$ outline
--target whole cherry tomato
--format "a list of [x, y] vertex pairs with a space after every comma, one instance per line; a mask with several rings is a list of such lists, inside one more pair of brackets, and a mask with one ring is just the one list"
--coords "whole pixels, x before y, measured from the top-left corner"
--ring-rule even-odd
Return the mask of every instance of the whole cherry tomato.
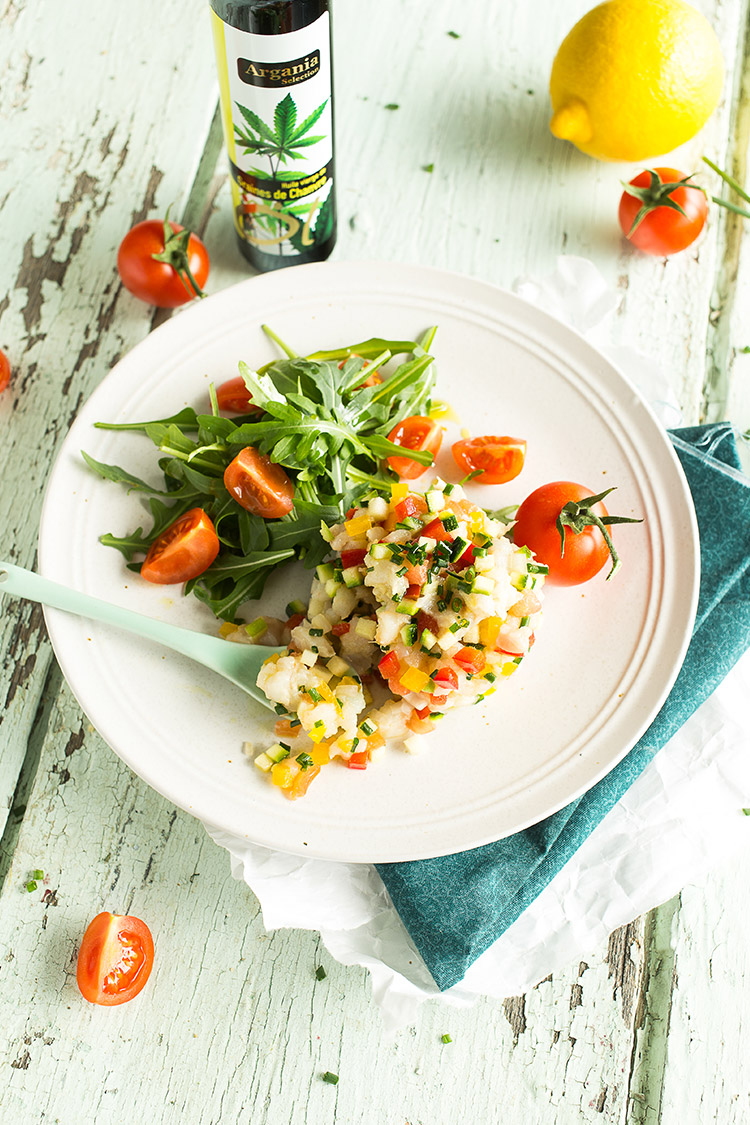
[[84, 998], [91, 1003], [108, 1006], [119, 1005], [138, 995], [148, 981], [154, 963], [154, 943], [149, 929], [143, 921], [133, 916], [124, 916], [103, 912], [94, 918], [86, 930], [79, 951], [77, 963], [77, 983]]
[[293, 505], [294, 485], [283, 468], [251, 445], [241, 450], [224, 471], [224, 484], [237, 503], [251, 513], [268, 519], [281, 517], [291, 511]]
[[608, 530], [610, 523], [642, 522], [634, 518], [610, 516], [602, 500], [612, 489], [595, 496], [586, 487], [571, 481], [556, 481], [542, 486], [530, 494], [519, 507], [513, 529], [513, 538], [516, 545], [526, 546], [534, 553], [536, 560], [549, 568], [548, 582], [559, 585], [577, 585], [593, 578], [611, 557], [612, 568], [607, 577], [611, 578], [621, 564]]
[[161, 584], [183, 583], [202, 574], [214, 561], [220, 549], [220, 543], [212, 521], [202, 508], [194, 508], [187, 512], [168, 527], [152, 544], [141, 567], [141, 576], [152, 583]]
[[646, 169], [631, 180], [620, 199], [618, 218], [623, 234], [633, 245], [644, 252], [659, 256], [666, 256], [681, 251], [693, 243], [704, 227], [708, 211], [707, 197], [703, 189], [689, 182], [692, 177], [672, 168]]
[[10, 382], [11, 370], [9, 361], [5, 353], [0, 349], [0, 393], [6, 389]]
[[172, 308], [185, 304], [197, 296], [204, 296], [203, 289], [209, 273], [210, 263], [206, 247], [198, 237], [179, 225], [165, 220], [144, 220], [132, 228], [121, 241], [117, 257], [117, 268], [124, 286], [138, 298], [157, 307]]
[[526, 442], [522, 439], [505, 436], [492, 436], [486, 435], [458, 441], [452, 445], [452, 455], [459, 468], [467, 474], [481, 471], [472, 479], [475, 484], [495, 484], [504, 483], [513, 479], [520, 473], [524, 465], [526, 450]]
[[[404, 419], [396, 425], [388, 435], [388, 440], [399, 446], [416, 451], [427, 451], [432, 454], [433, 461], [441, 446], [443, 430], [433, 419], [425, 416], [412, 416]], [[394, 455], [387, 458], [388, 466], [402, 479], [414, 479], [421, 476], [428, 467], [411, 458]]]

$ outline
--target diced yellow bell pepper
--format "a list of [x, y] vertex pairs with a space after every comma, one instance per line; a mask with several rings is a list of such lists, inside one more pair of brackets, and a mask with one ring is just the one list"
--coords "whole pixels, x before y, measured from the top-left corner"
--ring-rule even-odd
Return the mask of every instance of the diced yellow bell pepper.
[[513, 674], [518, 666], [518, 665], [510, 661], [503, 664], [500, 670], [500, 674], [505, 677], [507, 677]]
[[503, 622], [501, 618], [496, 616], [492, 616], [484, 619], [479, 624], [479, 637], [482, 644], [489, 648], [494, 648]]
[[430, 677], [424, 672], [414, 666], [408, 668], [400, 678], [401, 683], [408, 691], [418, 692], [422, 691], [426, 684], [430, 681]]
[[232, 633], [236, 631], [236, 626], [229, 622], [225, 622], [220, 626], [219, 633], [222, 638], [226, 638]]
[[273, 784], [283, 789], [290, 788], [300, 768], [295, 759], [286, 759], [272, 766], [271, 774]]
[[326, 764], [330, 761], [330, 742], [322, 742], [311, 749], [310, 754], [314, 765], [319, 766]]
[[372, 526], [372, 520], [369, 515], [364, 514], [345, 521], [345, 529], [350, 538], [356, 538], [365, 534]]
[[315, 743], [321, 743], [326, 736], [326, 728], [322, 721], [319, 721], [314, 724], [312, 728], [307, 732], [311, 740]]
[[401, 481], [391, 485], [391, 508], [393, 509], [399, 503], [405, 499], [409, 492], [409, 487], [407, 482], [401, 482]]

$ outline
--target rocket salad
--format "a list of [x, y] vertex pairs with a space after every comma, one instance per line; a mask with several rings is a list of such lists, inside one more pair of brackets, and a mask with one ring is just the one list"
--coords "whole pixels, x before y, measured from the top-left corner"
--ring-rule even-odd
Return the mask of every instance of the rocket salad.
[[[387, 467], [389, 457], [407, 458], [424, 468], [433, 462], [431, 447], [391, 440], [403, 419], [429, 414], [434, 381], [430, 348], [436, 329], [430, 328], [417, 342], [374, 338], [357, 344], [300, 357], [264, 325], [265, 330], [285, 354], [254, 372], [244, 362], [239, 365], [244, 395], [235, 378], [229, 391], [211, 389], [210, 413], [187, 408], [168, 418], [125, 424], [97, 422], [99, 428], [145, 433], [158, 449], [162, 481], [155, 486], [118, 466], [98, 462], [83, 451], [87, 465], [101, 476], [147, 496], [152, 525], [123, 536], [104, 534], [100, 541], [121, 551], [131, 570], [143, 573], [137, 554], [146, 554], [152, 581], [186, 581], [185, 590], [209, 606], [218, 618], [231, 621], [242, 602], [260, 597], [269, 574], [278, 566], [296, 557], [310, 570], [320, 564], [330, 548], [320, 534], [321, 522], [334, 523], [369, 490], [387, 487], [395, 478]], [[202, 512], [219, 543], [214, 560], [197, 574], [184, 541], [175, 537], [175, 527], [187, 515], [186, 527], [194, 536], [195, 510]], [[389, 375], [382, 371], [393, 356], [405, 357]], [[223, 409], [246, 411], [231, 419], [219, 413]], [[210, 556], [204, 545], [212, 533], [205, 527], [203, 559]]]

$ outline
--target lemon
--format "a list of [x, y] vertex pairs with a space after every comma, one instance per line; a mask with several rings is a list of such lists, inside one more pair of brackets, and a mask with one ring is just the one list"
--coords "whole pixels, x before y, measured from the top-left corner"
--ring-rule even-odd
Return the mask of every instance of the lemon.
[[721, 92], [724, 64], [716, 35], [703, 15], [682, 0], [607, 0], [584, 15], [562, 42], [551, 69], [550, 90], [553, 112], [550, 127], [554, 136], [570, 141], [587, 154], [602, 160], [639, 161], [666, 153], [693, 137], [715, 109]]

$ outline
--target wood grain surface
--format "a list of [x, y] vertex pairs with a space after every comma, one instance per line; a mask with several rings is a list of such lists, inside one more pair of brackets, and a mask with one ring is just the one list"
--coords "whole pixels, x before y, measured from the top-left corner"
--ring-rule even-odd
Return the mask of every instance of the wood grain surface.
[[[421, 1125], [609, 1122], [624, 1125], [750, 1122], [750, 1068], [743, 1034], [748, 997], [748, 913], [744, 856], [611, 936], [608, 943], [522, 995], [458, 1010], [427, 1003], [412, 1027], [387, 1037], [364, 971], [333, 963], [310, 932], [265, 932], [253, 894], [230, 877], [228, 859], [190, 816], [172, 807], [131, 773], [95, 734], [56, 668], [39, 608], [3, 599], [0, 620], [0, 878], [0, 1122], [116, 1125], [135, 1116], [149, 1125], [323, 1125]], [[627, 166], [597, 164], [548, 134], [547, 79], [557, 44], [590, 3], [584, 0], [458, 7], [445, 0], [383, 0], [375, 7], [337, 0], [334, 14], [340, 235], [335, 257], [414, 262], [448, 268], [509, 287], [518, 276], [550, 273], [560, 253], [589, 257], [622, 294], [615, 335], [642, 348], [669, 377], [688, 421], [729, 417], [741, 428], [750, 427], [750, 249], [747, 223], [717, 212], [696, 247], [669, 261], [638, 256], [623, 243], [613, 218]], [[0, 397], [0, 523], [4, 557], [33, 568], [45, 481], [57, 450], [81, 404], [122, 355], [164, 318], [123, 291], [113, 266], [119, 240], [134, 221], [171, 210], [202, 232], [212, 256], [211, 292], [248, 276], [235, 245], [216, 109], [216, 80], [205, 0], [132, 0], [80, 8], [44, 0], [6, 0], [0, 6], [0, 122], [0, 345], [12, 359], [13, 386]], [[131, 1005], [102, 1010], [82, 1002], [75, 983], [76, 950], [87, 921], [104, 908], [147, 918], [157, 940], [158, 964], [147, 993]], [[724, 101], [701, 135], [669, 160], [692, 171], [704, 153], [744, 180], [750, 118], [747, 85], [748, 0], [699, 0], [720, 37], [727, 65]], [[44, 883], [30, 894], [23, 887], [34, 868], [45, 871]], [[326, 1069], [341, 1075], [336, 1087], [321, 1081]]]

